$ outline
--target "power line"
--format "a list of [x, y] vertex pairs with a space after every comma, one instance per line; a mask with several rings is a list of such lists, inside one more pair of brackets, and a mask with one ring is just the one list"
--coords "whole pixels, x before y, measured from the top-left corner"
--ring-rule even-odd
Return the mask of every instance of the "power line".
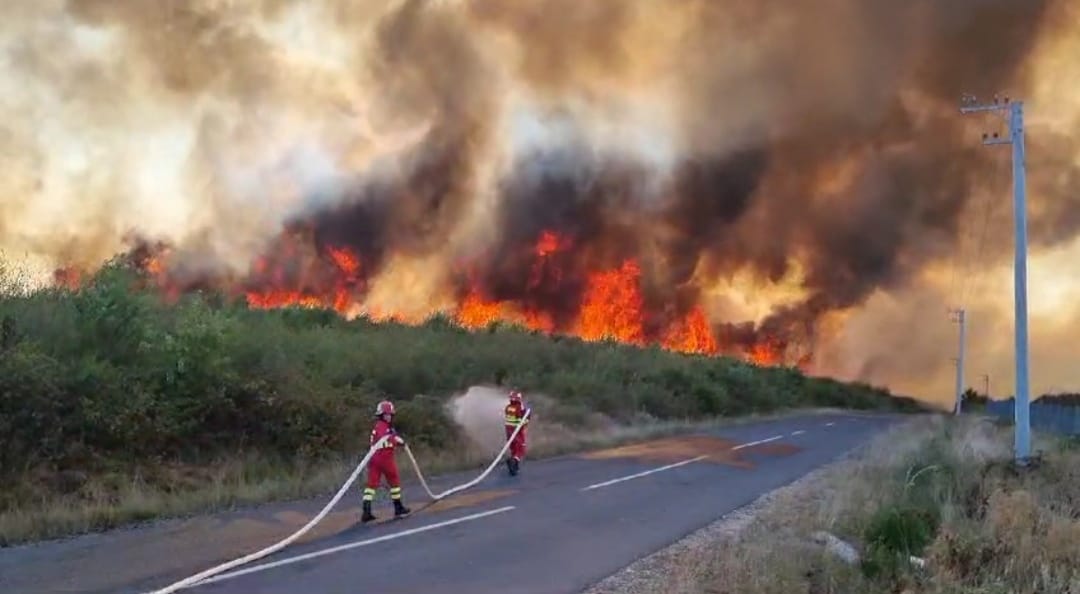
[[[959, 341], [957, 355], [951, 359], [955, 366], [956, 372], [954, 402], [954, 413], [959, 414], [962, 409], [965, 375], [966, 351], [966, 331], [968, 296], [969, 289], [983, 280], [987, 266], [985, 260], [985, 246], [992, 214], [996, 214], [998, 202], [993, 199], [991, 190], [987, 187], [977, 193], [976, 200], [971, 204], [975, 217], [982, 224], [970, 225], [961, 225], [960, 230], [958, 255], [954, 261], [952, 280], [948, 294], [953, 300], [953, 306], [947, 310], [951, 321], [958, 324], [958, 335]], [[998, 177], [998, 162], [995, 158], [991, 163], [990, 187]]]
[[[973, 267], [973, 245], [975, 241], [976, 234], [971, 225], [961, 224], [961, 231], [959, 239], [959, 253], [955, 263], [954, 280], [950, 295], [953, 299], [955, 308], [966, 305], [966, 289]], [[977, 204], [982, 200], [978, 200], [974, 203]], [[980, 194], [979, 199], [984, 197]]]
[[[993, 193], [988, 187], [981, 195], [980, 205], [981, 223], [975, 248], [975, 256], [970, 267], [962, 280], [959, 304], [966, 305], [970, 289], [977, 286], [984, 281], [987, 269], [986, 248], [991, 219], [997, 221], [997, 215], [1003, 201], [993, 199]], [[995, 182], [1001, 179], [1000, 160], [994, 159], [990, 162], [992, 172], [988, 178]]]
[[981, 224], [977, 230], [973, 230], [974, 242], [974, 256], [965, 262], [966, 265], [961, 276], [959, 291], [960, 296], [958, 303], [966, 306], [968, 297], [968, 291], [973, 283], [973, 277], [978, 276], [983, 269], [983, 251], [990, 210], [990, 203], [989, 192], [982, 192], [977, 204], [979, 208], [976, 216], [981, 215]]

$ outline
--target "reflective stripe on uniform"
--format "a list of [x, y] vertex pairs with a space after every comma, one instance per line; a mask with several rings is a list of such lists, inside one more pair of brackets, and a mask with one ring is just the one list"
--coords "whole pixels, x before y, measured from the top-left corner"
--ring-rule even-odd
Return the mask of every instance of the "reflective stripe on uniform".
[[365, 488], [363, 492], [363, 501], [372, 501], [374, 498], [376, 490], [371, 488]]
[[401, 491], [402, 491], [400, 487], [392, 487], [390, 490], [391, 499], [401, 499]]
[[[389, 439], [387, 440], [375, 450], [388, 449], [392, 449], [394, 446], [394, 439]], [[375, 445], [374, 440], [371, 444], [371, 447]]]

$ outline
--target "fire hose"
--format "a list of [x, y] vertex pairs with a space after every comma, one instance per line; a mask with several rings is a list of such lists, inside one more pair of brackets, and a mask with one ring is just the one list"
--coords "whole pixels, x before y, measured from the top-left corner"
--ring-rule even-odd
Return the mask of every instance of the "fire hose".
[[[307, 523], [293, 534], [268, 547], [236, 559], [208, 569], [148, 594], [170, 594], [196, 585], [205, 580], [235, 568], [265, 557], [283, 549], [307, 533], [331, 511], [354, 483], [369, 463], [375, 452], [386, 443], [390, 436], [385, 436], [374, 444], [326, 506]], [[484, 480], [495, 468], [523, 427], [531, 412], [527, 410], [522, 419], [491, 464], [477, 477], [466, 483], [449, 489], [442, 493], [436, 494], [431, 491], [410, 448], [405, 443], [405, 450], [420, 482], [426, 492], [433, 500], [438, 501], [456, 493], [472, 487]]]
[[512, 443], [524, 426], [531, 413], [529, 408], [522, 417], [519, 423], [489, 466], [479, 475], [471, 481], [449, 489], [439, 494], [433, 493], [427, 483], [411, 450], [406, 443], [405, 450], [420, 482], [425, 491], [433, 500], [438, 501], [453, 494], [470, 488], [483, 481], [493, 470], [506, 453]]

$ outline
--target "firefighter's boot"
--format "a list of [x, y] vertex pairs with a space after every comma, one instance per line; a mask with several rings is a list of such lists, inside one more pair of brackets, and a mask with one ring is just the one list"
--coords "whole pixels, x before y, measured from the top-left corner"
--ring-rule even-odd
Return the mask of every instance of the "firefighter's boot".
[[411, 511], [409, 508], [405, 507], [400, 499], [393, 500], [395, 517], [398, 518], [409, 514]]
[[511, 476], [515, 476], [518, 474], [520, 465], [519, 460], [513, 457], [508, 460], [508, 465], [509, 471]]
[[362, 513], [361, 522], [365, 523], [373, 521], [377, 519], [372, 512], [372, 501], [365, 500], [362, 504]]

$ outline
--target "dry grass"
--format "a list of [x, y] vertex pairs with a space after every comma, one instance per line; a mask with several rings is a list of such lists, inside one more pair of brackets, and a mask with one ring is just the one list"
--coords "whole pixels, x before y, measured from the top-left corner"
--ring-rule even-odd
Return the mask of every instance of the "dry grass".
[[[690, 594], [895, 592], [936, 594], [969, 593], [1063, 594], [1080, 592], [1080, 457], [1080, 450], [1044, 438], [1038, 445], [1047, 452], [1038, 468], [1016, 472], [1010, 463], [1011, 432], [971, 418], [955, 422], [941, 417], [916, 420], [883, 436], [848, 461], [830, 467], [805, 486], [779, 494], [742, 532], [687, 554], [672, 564], [672, 577], [664, 591]], [[940, 529], [923, 552], [928, 564], [923, 571], [905, 563], [881, 574], [841, 563], [810, 540], [811, 533], [828, 530], [866, 552], [865, 536], [883, 510], [921, 508], [931, 509], [940, 519]]]
[[[308, 465], [289, 465], [252, 456], [223, 460], [206, 468], [178, 467], [153, 469], [157, 476], [155, 481], [109, 477], [91, 479], [72, 496], [43, 499], [31, 507], [21, 507], [0, 512], [0, 546], [100, 531], [148, 520], [179, 517], [275, 501], [296, 500], [329, 493], [339, 488], [357, 460], [349, 457]], [[596, 422], [586, 432], [547, 421], [531, 440], [529, 459], [539, 459], [693, 431], [774, 418], [790, 412], [701, 421], [661, 421], [643, 418], [636, 424], [627, 426]], [[428, 478], [452, 471], [483, 468], [490, 464], [494, 452], [474, 448], [461, 450], [418, 450], [414, 453]], [[402, 457], [398, 464], [407, 464]]]
[[222, 509], [276, 500], [296, 499], [324, 491], [341, 482], [353, 465], [347, 460], [328, 461], [318, 465], [291, 467], [252, 457], [222, 460], [208, 471], [210, 475], [191, 488], [188, 467], [163, 471], [172, 475], [172, 479], [149, 484], [137, 478], [119, 485], [110, 484], [120, 479], [97, 478], [90, 480], [76, 493], [68, 497], [49, 498], [32, 507], [17, 508], [0, 513], [0, 546], [97, 531], [152, 519], [183, 516], [200, 511]]

